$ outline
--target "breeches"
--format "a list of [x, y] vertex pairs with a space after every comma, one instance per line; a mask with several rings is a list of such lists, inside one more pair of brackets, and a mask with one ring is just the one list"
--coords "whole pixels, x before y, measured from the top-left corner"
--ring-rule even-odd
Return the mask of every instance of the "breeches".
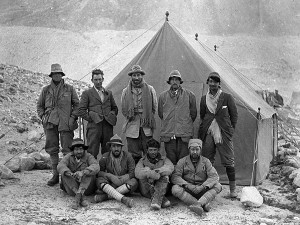
[[101, 154], [103, 155], [104, 153], [109, 151], [109, 150], [106, 145], [106, 143], [110, 141], [110, 139], [113, 135], [113, 126], [109, 124], [106, 120], [104, 120], [99, 123], [95, 124], [96, 123], [91, 123], [89, 122], [87, 126], [87, 140], [89, 148], [88, 147], [88, 152], [93, 155], [96, 159], [99, 153], [100, 143], [101, 145]]
[[132, 138], [126, 137], [127, 141], [128, 153], [129, 151], [132, 155], [133, 159], [134, 159], [136, 164], [138, 163], [139, 159], [141, 159], [146, 152], [146, 144], [148, 140], [152, 138], [152, 136], [146, 136], [143, 130], [143, 128], [140, 128], [139, 135], [139, 137], [137, 138]]
[[[54, 126], [53, 128], [43, 130], [45, 131], [46, 141], [45, 146], [45, 150], [50, 156], [53, 155], [58, 155], [59, 151], [59, 142], [61, 143], [62, 151], [63, 154], [65, 155], [70, 152], [69, 146], [70, 147], [71, 146], [74, 135], [74, 132], [72, 131], [58, 131], [58, 126]], [[57, 164], [58, 162], [59, 161], [55, 162], [52, 162], [52, 164]]]
[[83, 176], [81, 182], [79, 182], [74, 178], [69, 176], [61, 175], [62, 182], [61, 185], [61, 189], [68, 193], [69, 195], [74, 196], [75, 196], [76, 192], [79, 188], [80, 187], [85, 190], [84, 194], [86, 195], [90, 195], [94, 194], [96, 186], [95, 181], [96, 181], [96, 177], [94, 176]]
[[164, 142], [165, 146], [166, 155], [168, 159], [170, 159], [173, 164], [176, 165], [179, 160], [189, 154], [188, 146], [188, 142], [184, 142], [181, 137], [176, 137], [176, 139], [172, 139], [168, 142]]
[[150, 199], [153, 193], [151, 192], [160, 192], [164, 194], [166, 193], [169, 180], [169, 177], [167, 176], [161, 176], [160, 179], [153, 181], [152, 181], [149, 179], [140, 179], [139, 182], [139, 186], [142, 197], [143, 196]]
[[219, 152], [222, 165], [226, 167], [229, 166], [234, 167], [234, 154], [233, 143], [226, 135], [222, 135], [223, 141], [223, 143], [217, 144], [215, 144], [214, 140], [211, 134], [207, 134], [205, 140], [203, 144], [202, 153], [202, 155], [210, 160], [213, 165], [215, 161], [216, 149]]

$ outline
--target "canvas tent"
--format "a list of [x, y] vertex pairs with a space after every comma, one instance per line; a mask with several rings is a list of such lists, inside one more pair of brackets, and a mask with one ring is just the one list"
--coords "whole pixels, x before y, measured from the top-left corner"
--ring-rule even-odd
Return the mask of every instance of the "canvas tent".
[[[133, 59], [106, 87], [112, 91], [119, 109], [118, 122], [113, 131], [121, 136], [125, 139], [122, 129], [125, 120], [121, 112], [121, 97], [122, 89], [126, 87], [130, 78], [127, 74], [131, 67], [135, 64], [139, 64], [146, 73], [144, 80], [155, 88], [158, 96], [163, 91], [169, 88], [167, 81], [170, 71], [176, 69], [180, 71], [184, 82], [182, 86], [194, 92], [197, 98], [198, 111], [198, 115], [194, 125], [194, 137], [197, 137], [197, 131], [200, 123], [199, 114], [200, 97], [206, 94], [208, 89], [206, 82], [207, 77], [210, 72], [215, 71], [219, 72], [221, 79], [221, 86], [224, 91], [232, 94], [236, 101], [239, 117], [234, 137], [235, 154], [236, 158], [237, 184], [242, 185], [258, 184], [268, 174], [269, 164], [273, 157], [277, 144], [277, 130], [272, 128], [276, 126], [275, 110], [259, 97], [239, 73], [213, 51], [203, 45], [192, 37], [187, 35], [180, 31], [166, 20], [163, 25], [149, 42]], [[224, 184], [227, 180], [224, 169], [220, 164], [219, 158], [215, 165]], [[159, 140], [160, 126], [160, 118], [156, 115], [157, 126], [154, 137]], [[260, 120], [257, 119], [257, 113], [259, 107], [260, 109]]]

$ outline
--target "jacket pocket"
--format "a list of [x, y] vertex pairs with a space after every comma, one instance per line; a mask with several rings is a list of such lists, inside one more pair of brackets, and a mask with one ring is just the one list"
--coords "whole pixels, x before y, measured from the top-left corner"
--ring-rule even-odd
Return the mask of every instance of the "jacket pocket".
[[107, 116], [106, 118], [107, 122], [113, 126], [115, 126], [117, 121], [117, 117], [114, 113], [110, 112]]

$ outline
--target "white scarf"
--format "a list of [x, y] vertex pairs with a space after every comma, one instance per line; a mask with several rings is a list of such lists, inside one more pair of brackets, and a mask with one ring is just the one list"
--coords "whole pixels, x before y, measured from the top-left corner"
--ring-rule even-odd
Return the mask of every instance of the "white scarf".
[[[213, 114], [215, 114], [219, 98], [222, 91], [220, 88], [214, 97], [208, 90], [208, 92], [206, 96], [206, 104], [209, 111]], [[213, 136], [215, 144], [222, 143], [222, 137], [220, 128], [215, 118], [214, 118], [208, 130], [208, 134], [210, 134]]]

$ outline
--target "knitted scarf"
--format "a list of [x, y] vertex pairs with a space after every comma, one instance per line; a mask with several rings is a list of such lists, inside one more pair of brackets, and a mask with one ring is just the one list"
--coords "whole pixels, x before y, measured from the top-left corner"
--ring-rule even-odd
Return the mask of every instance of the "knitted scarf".
[[178, 99], [181, 92], [182, 92], [182, 88], [180, 85], [179, 88], [175, 91], [171, 88], [170, 87], [169, 93], [171, 98], [174, 99], [175, 99], [176, 103]]
[[[153, 105], [152, 94], [149, 85], [143, 81], [139, 86], [134, 86], [141, 88], [142, 92], [142, 105], [143, 111], [141, 117], [141, 126], [144, 127], [149, 127], [154, 129], [155, 127], [155, 122], [153, 114]], [[125, 100], [122, 104], [124, 109], [125, 117], [130, 118], [134, 117], [134, 106], [132, 88], [134, 88], [131, 81], [130, 81], [127, 87], [127, 89], [125, 95]]]
[[[222, 91], [223, 90], [219, 89], [215, 96], [214, 96], [208, 92], [206, 96], [206, 104], [209, 111], [213, 114], [215, 114], [219, 98]], [[214, 139], [215, 143], [215, 144], [222, 143], [222, 137], [220, 128], [215, 118], [214, 118], [208, 130], [208, 133], [211, 133]]]
[[121, 162], [122, 158], [124, 154], [122, 150], [120, 156], [116, 158], [116, 156], [115, 158], [112, 152], [110, 152], [111, 164], [111, 168], [113, 168], [113, 171], [114, 175], [121, 176], [122, 171]]

